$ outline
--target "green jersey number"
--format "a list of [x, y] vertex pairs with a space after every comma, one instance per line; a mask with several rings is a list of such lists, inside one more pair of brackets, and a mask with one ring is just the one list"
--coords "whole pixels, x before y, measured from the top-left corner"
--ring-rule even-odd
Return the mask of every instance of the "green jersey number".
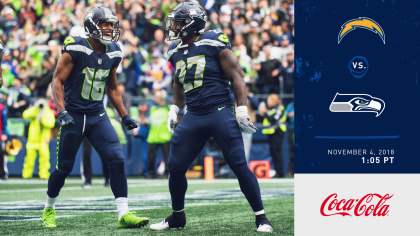
[[100, 69], [95, 72], [95, 69], [87, 67], [81, 72], [85, 74], [85, 78], [81, 94], [83, 98], [88, 99], [90, 99], [90, 97], [94, 100], [102, 100], [105, 89], [106, 81], [102, 81], [102, 77], [106, 77], [110, 74], [109, 73], [110, 70], [104, 70]]
[[[179, 78], [179, 82], [183, 84], [185, 94], [187, 92], [202, 85], [203, 83], [203, 79], [205, 64], [206, 64], [205, 57], [204, 55], [198, 55], [200, 56], [196, 56], [188, 58], [186, 63], [182, 60], [178, 61], [176, 64], [176, 68], [175, 75], [180, 69]], [[184, 82], [186, 74], [186, 70], [192, 68], [195, 63], [196, 67], [194, 79], [194, 83], [188, 83]]]

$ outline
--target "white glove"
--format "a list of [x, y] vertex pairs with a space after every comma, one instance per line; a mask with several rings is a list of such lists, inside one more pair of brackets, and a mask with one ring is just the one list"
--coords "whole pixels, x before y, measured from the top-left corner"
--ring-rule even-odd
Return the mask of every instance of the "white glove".
[[250, 119], [250, 118], [248, 114], [247, 107], [245, 106], [238, 106], [237, 109], [237, 119], [241, 130], [246, 133], [253, 133], [257, 131], [258, 129], [253, 123]]
[[179, 107], [175, 105], [171, 105], [170, 110], [168, 113], [168, 121], [167, 123], [168, 131], [173, 134], [174, 132], [174, 127], [177, 122], [177, 115], [179, 111]]

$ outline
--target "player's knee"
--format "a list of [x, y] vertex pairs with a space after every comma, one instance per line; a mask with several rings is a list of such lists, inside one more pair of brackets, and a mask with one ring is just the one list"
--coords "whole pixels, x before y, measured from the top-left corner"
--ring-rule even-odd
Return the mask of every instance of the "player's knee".
[[110, 173], [115, 174], [124, 174], [125, 176], [125, 172], [124, 163], [116, 163], [118, 164], [113, 164], [109, 165]]
[[173, 172], [176, 171], [177, 161], [176, 162], [175, 158], [173, 158], [170, 156], [168, 160], [168, 168], [169, 172]]
[[237, 148], [230, 153], [229, 157], [225, 158], [227, 162], [231, 168], [232, 169], [236, 167], [239, 167], [245, 164], [246, 166], [246, 161], [244, 149], [242, 148]]
[[119, 164], [124, 164], [124, 158], [123, 154], [122, 149], [116, 148], [109, 148], [106, 152], [107, 155], [103, 157], [105, 161], [108, 165]]
[[168, 172], [170, 173], [170, 178], [175, 179], [180, 178], [184, 178], [186, 173], [186, 170], [185, 172], [183, 171], [172, 171]]
[[58, 169], [58, 172], [66, 177], [70, 174], [73, 168], [74, 162], [65, 162], [61, 164], [59, 164], [57, 171]]

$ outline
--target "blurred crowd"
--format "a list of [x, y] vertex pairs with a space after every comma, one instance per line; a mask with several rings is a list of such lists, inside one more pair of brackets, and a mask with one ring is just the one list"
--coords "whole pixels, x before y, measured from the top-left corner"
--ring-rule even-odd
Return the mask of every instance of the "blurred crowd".
[[[123, 59], [117, 70], [118, 83], [127, 111], [138, 113], [142, 116], [148, 113], [153, 105], [159, 102], [154, 100], [163, 93], [169, 105], [172, 92], [172, 76], [175, 68], [167, 60], [167, 49], [169, 44], [165, 42], [165, 18], [176, 5], [185, 0], [158, 0], [152, 1], [140, 0], [0, 0], [0, 38], [3, 44], [3, 59], [1, 63], [4, 86], [0, 90], [0, 103], [4, 104], [10, 117], [21, 118], [23, 114], [36, 100], [45, 99], [57, 118], [57, 111], [53, 101], [50, 86], [57, 62], [60, 56], [64, 39], [68, 36], [78, 36], [85, 37], [83, 21], [86, 12], [93, 6], [102, 5], [111, 8], [120, 20], [119, 25], [121, 32], [119, 43], [123, 52]], [[244, 72], [244, 77], [252, 103], [248, 106], [254, 111], [254, 122], [262, 123], [264, 118], [260, 108], [270, 93], [280, 95], [280, 102], [286, 106], [293, 103], [294, 81], [294, 4], [292, 0], [198, 0], [208, 12], [208, 21], [205, 30], [217, 30], [226, 34]], [[137, 118], [145, 126], [149, 125], [146, 119]]]
[[[108, 0], [98, 1], [54, 0], [1, 0], [0, 35], [4, 48], [2, 65], [2, 72], [6, 88], [1, 91], [3, 100], [11, 111], [10, 117], [21, 117], [23, 110], [29, 106], [30, 97], [48, 97], [47, 93], [61, 50], [64, 39], [69, 35], [85, 37], [83, 26], [83, 18], [89, 8], [99, 4], [113, 9], [120, 21], [121, 38], [119, 42], [123, 50], [123, 60], [117, 71], [119, 82], [125, 86], [125, 92], [131, 96], [149, 96], [153, 90], [165, 89], [170, 95], [173, 66], [166, 60], [168, 44], [164, 42], [165, 36], [165, 18], [175, 5], [184, 0], [159, 0], [155, 1], [135, 0], [114, 1]], [[208, 0], [202, 3], [208, 11], [208, 23], [206, 29], [222, 31], [227, 35], [244, 71], [246, 83], [250, 85], [251, 92], [258, 94], [280, 93], [293, 94], [294, 48], [294, 6], [290, 0], [283, 1], [275, 0], [248, 1], [240, 0]]]

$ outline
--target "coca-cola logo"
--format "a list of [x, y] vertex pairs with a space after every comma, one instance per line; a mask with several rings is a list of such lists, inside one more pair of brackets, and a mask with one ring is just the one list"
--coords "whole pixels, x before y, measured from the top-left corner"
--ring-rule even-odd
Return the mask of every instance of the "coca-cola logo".
[[393, 197], [393, 195], [386, 194], [382, 196], [378, 194], [374, 193], [368, 194], [360, 199], [353, 199], [345, 200], [347, 199], [338, 200], [336, 192], [328, 196], [323, 202], [321, 206], [320, 211], [323, 216], [331, 216], [335, 215], [350, 216], [363, 216], [361, 215], [367, 216], [371, 215], [376, 216], [386, 216], [389, 212], [389, 205], [385, 205], [386, 201]]

